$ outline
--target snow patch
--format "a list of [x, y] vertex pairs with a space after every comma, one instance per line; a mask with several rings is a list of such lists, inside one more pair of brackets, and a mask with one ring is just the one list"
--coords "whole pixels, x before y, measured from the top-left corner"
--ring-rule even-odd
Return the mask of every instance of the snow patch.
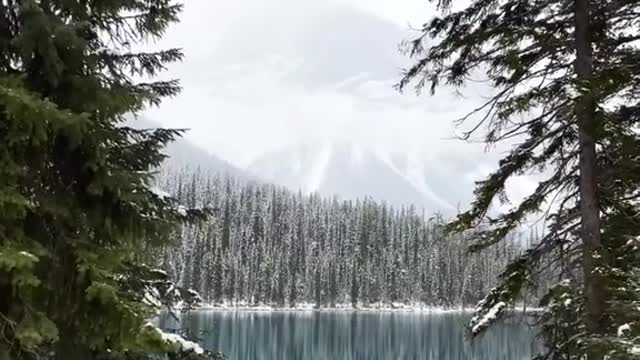
[[496, 320], [498, 313], [504, 309], [507, 306], [506, 303], [501, 301], [497, 303], [483, 316], [479, 318], [474, 318], [471, 322], [475, 324], [472, 328], [472, 333], [476, 334], [485, 327], [492, 321]]
[[416, 155], [407, 155], [406, 160], [406, 169], [402, 170], [398, 168], [391, 158], [389, 154], [384, 154], [377, 152], [376, 156], [382, 161], [394, 172], [412, 186], [420, 193], [427, 198], [433, 201], [439, 205], [447, 209], [455, 209], [455, 207], [444, 199], [435, 193], [428, 184], [427, 177], [426, 178], [427, 173], [422, 160]]
[[158, 187], [154, 186], [148, 189], [151, 192], [159, 198], [163, 200], [171, 197], [171, 195]]
[[38, 259], [35, 255], [29, 252], [25, 251], [20, 251], [19, 254], [29, 258], [29, 259], [33, 261], [37, 261]]
[[627, 323], [618, 327], [617, 331], [617, 335], [620, 337], [624, 336], [625, 332], [631, 331], [630, 330], [630, 325]]
[[313, 311], [324, 312], [385, 312], [408, 313], [432, 313], [436, 314], [447, 313], [470, 313], [474, 311], [474, 308], [456, 307], [436, 307], [418, 303], [407, 304], [398, 302], [394, 302], [390, 304], [383, 303], [359, 304], [355, 307], [350, 303], [337, 304], [333, 306], [317, 308], [316, 304], [310, 303], [300, 303], [293, 306], [286, 306], [280, 307], [264, 304], [254, 305], [243, 302], [226, 302], [219, 304], [204, 304], [196, 309], [198, 311], [219, 311], [223, 312], [227, 311], [258, 312], [309, 312]]
[[316, 192], [319, 188], [323, 181], [326, 175], [326, 172], [330, 162], [333, 150], [331, 144], [325, 144], [320, 151], [315, 160], [312, 168], [308, 177], [306, 187], [306, 191], [311, 192]]
[[204, 349], [200, 345], [194, 342], [185, 339], [177, 334], [167, 333], [158, 328], [154, 325], [150, 323], [147, 323], [146, 326], [151, 327], [158, 332], [163, 341], [170, 344], [174, 344], [178, 346], [182, 351], [192, 351], [198, 354], [204, 354]]
[[203, 348], [198, 344], [194, 342], [187, 340], [176, 334], [166, 333], [162, 332], [161, 335], [163, 340], [166, 342], [179, 345], [183, 351], [192, 351], [198, 354], [203, 354], [204, 352]]
[[162, 276], [168, 277], [168, 273], [164, 270], [158, 268], [154, 268], [150, 271], [153, 273], [158, 274]]
[[163, 305], [162, 304], [160, 300], [161, 297], [157, 289], [152, 287], [153, 288], [148, 288], [143, 295], [143, 297], [142, 302], [146, 304], [155, 308], [159, 308]]
[[114, 48], [110, 48], [104, 45], [99, 47], [96, 50], [97, 53], [101, 54], [105, 54], [111, 56], [115, 56], [120, 55], [123, 53], [119, 50]]

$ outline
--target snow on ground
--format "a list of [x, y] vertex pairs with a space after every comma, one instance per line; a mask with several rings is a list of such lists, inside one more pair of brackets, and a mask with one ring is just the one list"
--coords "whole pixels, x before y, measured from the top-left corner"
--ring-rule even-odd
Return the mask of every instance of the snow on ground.
[[351, 304], [337, 304], [332, 307], [323, 307], [319, 309], [312, 303], [300, 303], [293, 307], [289, 306], [280, 307], [262, 304], [260, 305], [249, 305], [245, 303], [224, 303], [222, 304], [205, 304], [197, 309], [199, 310], [214, 311], [280, 311], [284, 312], [289, 311], [351, 311], [374, 312], [432, 312], [436, 313], [463, 312], [472, 312], [473, 308], [451, 308], [426, 306], [415, 304], [403, 304], [399, 303], [385, 304], [370, 304], [366, 306], [361, 304], [354, 308]]
[[[340, 311], [351, 312], [355, 311], [360, 312], [389, 312], [434, 313], [470, 313], [474, 312], [474, 308], [468, 307], [439, 307], [429, 306], [422, 304], [414, 304], [394, 303], [388, 304], [376, 303], [365, 306], [361, 304], [354, 308], [351, 304], [337, 304], [332, 307], [323, 307], [319, 309], [312, 303], [300, 303], [293, 307], [288, 306], [280, 307], [262, 304], [260, 305], [251, 305], [244, 303], [232, 303], [226, 302], [222, 304], [204, 304], [197, 309], [199, 311], [236, 311], [259, 312], [317, 311], [328, 312], [333, 312]], [[535, 312], [541, 310], [533, 308], [526, 308], [526, 312]], [[525, 310], [521, 307], [516, 307], [515, 310], [520, 311]]]

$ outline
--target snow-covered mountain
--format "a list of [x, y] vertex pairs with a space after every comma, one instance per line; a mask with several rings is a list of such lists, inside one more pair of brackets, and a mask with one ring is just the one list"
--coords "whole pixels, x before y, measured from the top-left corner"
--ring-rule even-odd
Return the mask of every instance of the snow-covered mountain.
[[[166, 169], [179, 170], [186, 167], [193, 169], [199, 168], [202, 172], [227, 174], [241, 179], [252, 180], [253, 177], [248, 173], [225, 160], [195, 145], [184, 138], [180, 138], [170, 144], [162, 151], [169, 156], [164, 162], [162, 166]], [[125, 125], [140, 129], [152, 129], [161, 127], [163, 126], [147, 118], [142, 117], [128, 120]]]
[[[402, 153], [390, 153], [344, 141], [329, 141], [304, 144], [265, 154], [254, 161], [244, 170], [182, 138], [166, 147], [165, 152], [169, 157], [162, 166], [166, 169], [197, 168], [204, 172], [229, 174], [242, 180], [264, 182], [282, 185], [294, 191], [315, 192], [325, 196], [337, 196], [342, 199], [370, 198], [396, 206], [412, 204], [429, 212], [437, 211], [448, 214], [455, 212], [457, 205], [469, 200], [473, 182], [467, 171], [474, 166], [457, 157], [449, 160], [442, 154], [428, 160], [418, 154]], [[158, 128], [160, 124], [145, 118], [126, 123], [137, 128]]]
[[388, 154], [351, 143], [327, 142], [306, 144], [267, 154], [254, 161], [247, 169], [251, 173], [270, 182], [283, 185], [291, 189], [331, 196], [336, 195], [345, 199], [351, 199], [368, 197], [397, 206], [411, 204], [433, 211], [441, 211], [447, 213], [454, 211], [457, 203], [468, 196], [457, 189], [471, 189], [471, 181], [457, 173], [456, 169], [431, 161], [427, 162], [419, 156], [410, 154]]

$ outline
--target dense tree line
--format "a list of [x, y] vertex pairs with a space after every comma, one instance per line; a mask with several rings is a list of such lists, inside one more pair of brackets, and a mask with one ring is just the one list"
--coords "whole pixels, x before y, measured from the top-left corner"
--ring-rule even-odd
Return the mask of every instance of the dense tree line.
[[208, 302], [253, 305], [295, 306], [300, 303], [311, 303], [320, 308], [348, 303], [355, 305], [390, 304], [399, 303], [449, 307], [473, 304], [495, 284], [498, 271], [514, 257], [525, 240], [513, 238], [482, 255], [468, 256], [467, 246], [474, 233], [446, 236], [443, 231], [444, 219], [439, 214], [427, 219], [425, 214], [412, 206], [396, 208], [369, 199], [346, 201], [292, 192], [277, 186], [244, 182], [228, 176], [207, 174], [187, 169], [164, 171], [159, 178], [159, 186], [190, 207], [209, 207], [215, 209], [215, 215], [207, 223], [183, 226], [175, 246], [168, 247], [157, 256], [161, 265], [181, 286], [195, 288]]

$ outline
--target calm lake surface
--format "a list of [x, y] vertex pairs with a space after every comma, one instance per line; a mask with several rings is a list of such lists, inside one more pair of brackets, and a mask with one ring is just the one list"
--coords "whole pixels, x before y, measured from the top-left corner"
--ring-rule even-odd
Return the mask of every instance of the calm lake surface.
[[471, 315], [465, 314], [392, 313], [346, 312], [230, 312], [193, 312], [189, 318], [183, 318], [180, 324], [166, 316], [159, 320], [160, 327], [169, 330], [188, 327], [193, 334], [199, 334], [203, 346], [210, 350], [222, 351], [229, 360], [384, 360], [390, 359], [451, 360], [518, 360], [531, 359], [538, 349], [534, 340], [534, 331], [520, 317], [496, 326], [481, 338], [470, 342], [464, 339], [464, 326]]

